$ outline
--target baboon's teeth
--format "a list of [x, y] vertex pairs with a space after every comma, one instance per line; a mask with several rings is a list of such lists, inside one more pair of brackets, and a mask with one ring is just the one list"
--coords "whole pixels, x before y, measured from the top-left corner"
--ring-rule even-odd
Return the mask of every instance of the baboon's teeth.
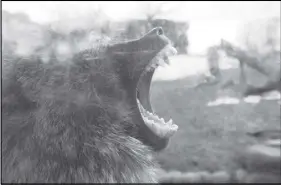
[[153, 63], [151, 66], [151, 67], [156, 68], [158, 65], [158, 63]]
[[177, 54], [177, 50], [172, 46], [170, 45], [168, 45], [164, 47], [158, 54], [158, 56], [162, 56], [163, 58], [164, 54], [166, 56], [172, 56]]
[[168, 64], [170, 63], [166, 63], [164, 59], [159, 59], [158, 62], [159, 65], [163, 67], [164, 67]]
[[[173, 124], [173, 122], [171, 119], [167, 122], [165, 122], [164, 118], [159, 118], [159, 116], [146, 110], [141, 104], [139, 100], [137, 99], [138, 106], [141, 114], [145, 123], [154, 133], [160, 137], [170, 137], [177, 131], [178, 127], [177, 125]], [[170, 45], [168, 45], [165, 47], [151, 60], [150, 64], [146, 66], [145, 71], [146, 72], [152, 71], [152, 70], [156, 68], [160, 65], [160, 66], [164, 67], [170, 64], [169, 59], [168, 57], [177, 54], [177, 50], [173, 47]]]
[[173, 46], [169, 45], [167, 47], [167, 53], [165, 53], [169, 56], [178, 54], [177, 53], [177, 51]]
[[172, 46], [170, 45], [168, 45], [162, 49], [152, 60], [150, 64], [146, 67], [145, 71], [147, 72], [151, 71], [156, 68], [160, 65], [162, 67], [167, 67], [165, 66], [170, 65], [169, 58], [167, 57], [172, 56], [177, 54], [177, 50]]
[[164, 60], [166, 64], [170, 65], [170, 62], [168, 57], [166, 57], [168, 56], [164, 57]]
[[139, 100], [137, 99], [138, 104], [141, 114], [146, 125], [157, 135], [164, 138], [170, 137], [177, 131], [178, 127], [177, 125], [173, 124], [173, 122], [171, 118], [168, 122], [165, 122], [164, 118], [159, 118], [159, 116], [144, 109]]
[[172, 125], [173, 122], [171, 118], [167, 123], [168, 125]]

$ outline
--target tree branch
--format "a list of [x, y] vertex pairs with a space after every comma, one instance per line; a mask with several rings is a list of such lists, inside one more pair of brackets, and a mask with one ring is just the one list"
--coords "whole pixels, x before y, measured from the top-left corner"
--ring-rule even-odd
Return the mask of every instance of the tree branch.
[[[266, 65], [260, 61], [257, 57], [251, 56], [245, 51], [237, 47], [235, 47], [228, 42], [222, 39], [221, 44], [221, 48], [225, 51], [228, 56], [233, 57], [238, 59], [240, 63], [240, 84], [244, 87], [245, 91], [243, 92], [244, 96], [255, 95], [260, 95], [266, 92], [267, 92], [274, 90], [278, 90], [280, 93], [281, 79], [281, 74], [280, 69], [278, 74]], [[247, 84], [244, 66], [245, 66], [245, 64], [270, 78], [270, 80], [262, 86], [254, 86]]]
[[254, 56], [249, 55], [246, 51], [244, 51], [241, 49], [232, 45], [230, 42], [223, 40], [221, 42], [221, 48], [225, 51], [228, 56], [238, 59], [240, 62], [244, 63], [250, 67], [256, 70], [262, 74], [268, 77], [273, 77], [273, 70], [267, 65], [260, 61], [260, 59]]

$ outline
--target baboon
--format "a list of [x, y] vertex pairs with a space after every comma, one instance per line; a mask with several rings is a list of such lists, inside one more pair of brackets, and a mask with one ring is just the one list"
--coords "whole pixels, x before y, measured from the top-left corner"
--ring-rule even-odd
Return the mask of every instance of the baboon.
[[117, 43], [106, 43], [97, 48], [90, 49], [77, 53], [69, 61], [47, 63], [42, 61], [39, 57], [31, 56], [23, 58], [17, 57], [4, 61], [9, 64], [7, 68], [3, 68], [6, 74], [3, 78], [2, 111], [2, 183], [98, 183], [105, 182], [118, 183], [157, 182], [156, 174], [159, 166], [153, 157], [153, 152], [163, 150], [167, 145], [171, 136], [177, 131], [178, 127], [172, 120], [166, 121], [155, 114], [150, 102], [150, 85], [155, 68], [169, 62], [168, 56], [176, 54], [176, 50], [170, 45], [170, 40], [165, 36], [162, 27], [156, 27], [139, 39]]

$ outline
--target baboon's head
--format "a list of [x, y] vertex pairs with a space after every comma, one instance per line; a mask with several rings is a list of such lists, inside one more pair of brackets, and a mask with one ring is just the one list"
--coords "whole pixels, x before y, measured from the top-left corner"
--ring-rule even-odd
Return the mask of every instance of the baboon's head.
[[[47, 162], [51, 159], [63, 165], [76, 165], [77, 161], [84, 165], [103, 164], [106, 157], [122, 163], [121, 154], [130, 158], [136, 157], [138, 162], [146, 161], [147, 151], [146, 145], [157, 151], [165, 148], [170, 137], [177, 131], [178, 127], [172, 120], [166, 121], [155, 114], [150, 103], [150, 87], [155, 68], [169, 62], [168, 56], [176, 54], [176, 50], [171, 46], [168, 38], [164, 36], [162, 28], [155, 28], [139, 39], [126, 42], [101, 44], [96, 42], [97, 46], [74, 55], [71, 60], [46, 63], [38, 58], [29, 57], [14, 61], [12, 66], [5, 78], [5, 87], [3, 93], [3, 131], [5, 158], [10, 157], [11, 152], [19, 147], [23, 150], [28, 150], [29, 154], [40, 161], [41, 166], [45, 166], [43, 161]], [[35, 149], [28, 147], [21, 147], [25, 144], [29, 146], [33, 145]], [[96, 172], [100, 166], [90, 169]], [[23, 128], [30, 132], [22, 132]], [[136, 163], [130, 163], [134, 168]], [[47, 166], [45, 170], [50, 171]]]
[[128, 98], [127, 100], [130, 105], [135, 108], [133, 114], [133, 121], [139, 125], [138, 137], [146, 144], [153, 147], [156, 150], [160, 150], [166, 147], [169, 139], [177, 130], [178, 126], [173, 123], [172, 119], [166, 121], [162, 118], [155, 114], [150, 101], [150, 89], [152, 78], [156, 68], [160, 65], [164, 65], [169, 64], [169, 56], [174, 55], [177, 53], [176, 49], [171, 46], [169, 39], [165, 36], [161, 27], [155, 28], [139, 39], [123, 43], [110, 45], [108, 48], [107, 53], [115, 62], [115, 69], [117, 73], [121, 78], [122, 83], [128, 94]]

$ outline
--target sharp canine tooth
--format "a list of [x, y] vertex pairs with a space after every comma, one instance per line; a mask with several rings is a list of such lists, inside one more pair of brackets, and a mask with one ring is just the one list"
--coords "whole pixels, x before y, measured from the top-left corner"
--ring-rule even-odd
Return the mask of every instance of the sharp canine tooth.
[[172, 125], [173, 123], [172, 119], [170, 119], [167, 123], [168, 125]]
[[177, 54], [177, 50], [173, 47], [171, 47], [171, 51], [173, 55], [176, 55]]
[[178, 127], [176, 124], [175, 126], [174, 126], [168, 131], [167, 132], [165, 135], [165, 137], [169, 137], [168, 138], [170, 137], [177, 131]]
[[177, 53], [177, 51], [173, 46], [169, 45], [168, 48], [168, 54], [172, 55], [176, 55]]
[[159, 65], [163, 67], [167, 66], [166, 65], [166, 63], [163, 59], [159, 59], [158, 62]]
[[157, 67], [158, 63], [159, 62], [156, 62], [151, 65], [153, 68]]
[[152, 64], [158, 64], [158, 57], [156, 57], [155, 60], [153, 60]]
[[[170, 65], [169, 60], [168, 60], [168, 56], [172, 55], [176, 55], [177, 54], [177, 50], [172, 46], [170, 45], [168, 45], [158, 53], [152, 60], [151, 64], [147, 66], [145, 70], [148, 72], [148, 71], [152, 71], [154, 68], [158, 67], [157, 64], [158, 64], [164, 67], [164, 65], [165, 65], [167, 64]], [[163, 56], [166, 57], [167, 57], [167, 60], [164, 60], [164, 64], [161, 62], [163, 61], [159, 62], [161, 61], [159, 60], [163, 60]]]
[[154, 117], [155, 117], [159, 120], [160, 119], [158, 115], [154, 114], [153, 113]]
[[168, 65], [170, 65], [170, 62], [168, 58], [163, 61]]
[[157, 126], [154, 121], [149, 121], [150, 123], [151, 128], [152, 128], [157, 134], [158, 130]]
[[147, 117], [146, 122], [147, 123], [150, 125], [154, 124], [154, 123], [151, 119], [150, 121]]
[[148, 65], [145, 69], [146, 73], [147, 72], [151, 69], [150, 68]]
[[149, 121], [147, 117], [143, 117], [143, 118], [145, 122], [146, 123], [150, 122]]

